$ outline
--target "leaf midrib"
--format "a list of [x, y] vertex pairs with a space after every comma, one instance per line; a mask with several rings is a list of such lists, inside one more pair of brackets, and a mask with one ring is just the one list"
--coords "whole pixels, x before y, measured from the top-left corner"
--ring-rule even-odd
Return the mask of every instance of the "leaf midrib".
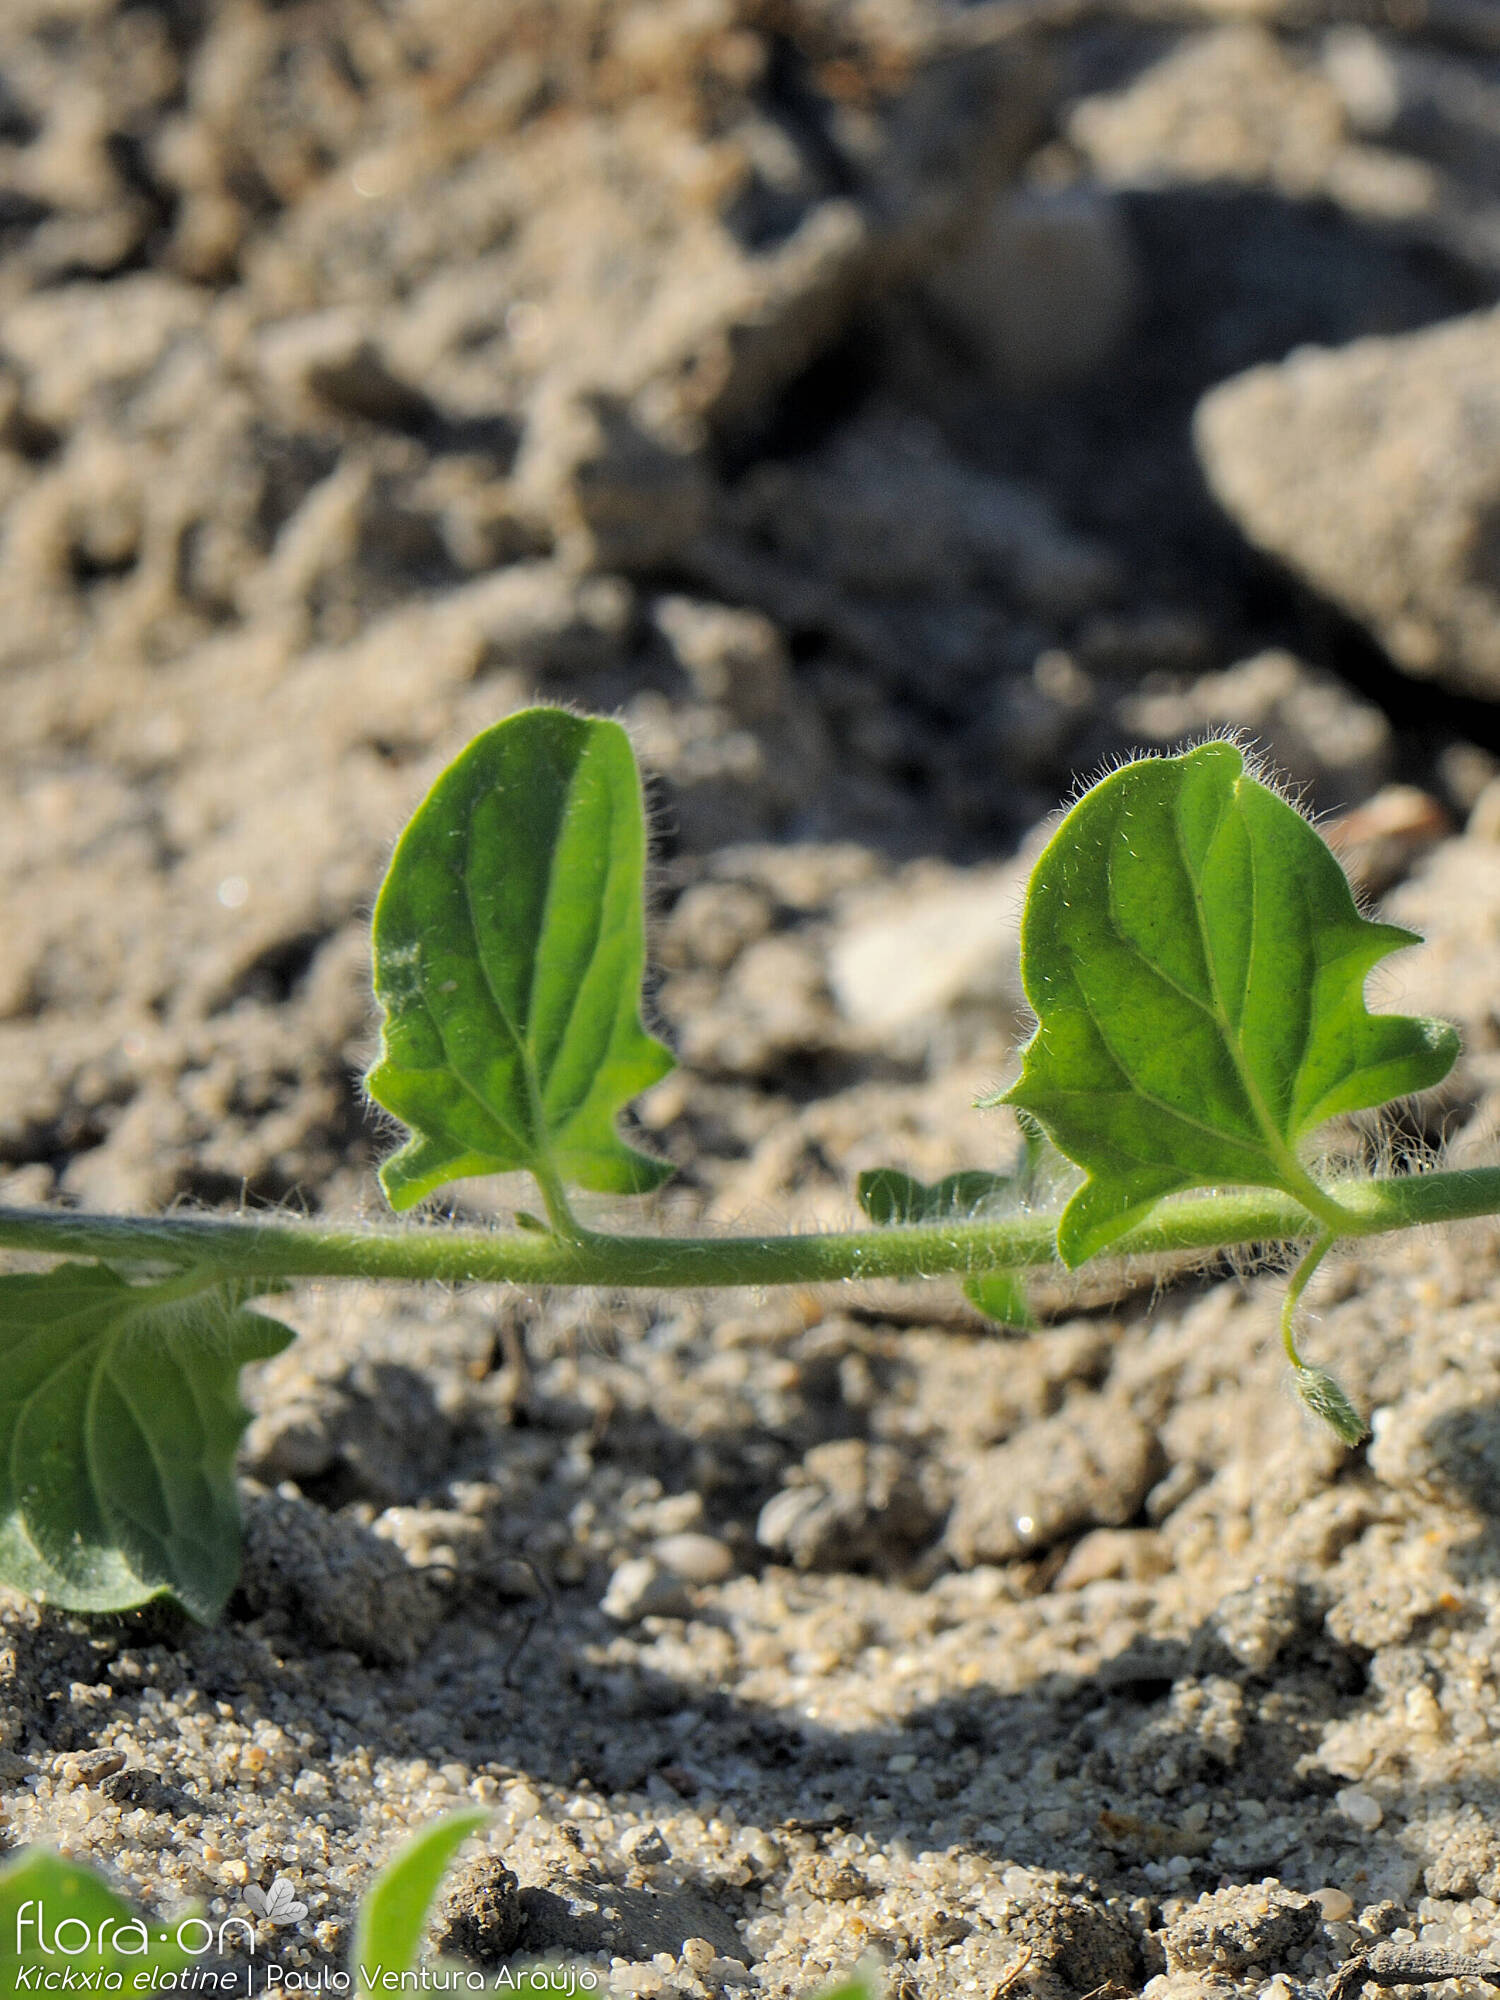
[[[1272, 1118], [1241, 1041], [1239, 1028], [1232, 1024], [1221, 989], [1208, 926], [1208, 917], [1201, 880], [1188, 852], [1175, 798], [1169, 814], [1174, 845], [1192, 893], [1200, 946], [1213, 1000], [1210, 1011], [1229, 1051], [1231, 1060], [1259, 1128], [1271, 1163], [1281, 1173], [1289, 1191], [1299, 1196], [1310, 1178]], [[1246, 961], [1245, 989], [1247, 1006], [1259, 933], [1260, 893], [1256, 845], [1247, 826], [1246, 843], [1251, 881], [1251, 942]], [[1300, 1049], [1292, 1077], [1292, 1097], [1305, 1060], [1310, 1030], [1310, 1012], [1305, 1003], [1301, 1007]], [[1232, 782], [1230, 807], [1239, 807], [1241, 778]], [[1216, 836], [1225, 821], [1221, 812], [1214, 829]], [[1111, 904], [1113, 899], [1113, 874], [1110, 870]]]
[[[126, 1286], [120, 1294], [78, 1286], [73, 1293], [80, 1303], [29, 1323], [28, 1340], [96, 1319], [102, 1321], [75, 1343], [56, 1365], [46, 1371], [16, 1409], [8, 1456], [13, 1510], [41, 1562], [54, 1571], [58, 1566], [37, 1543], [23, 1499], [24, 1489], [19, 1459], [21, 1434], [28, 1415], [62, 1370], [83, 1360], [85, 1379], [80, 1427], [86, 1474], [105, 1529], [111, 1534], [110, 1552], [144, 1585], [154, 1582], [131, 1553], [120, 1546], [110, 1519], [111, 1511], [158, 1545], [183, 1540], [184, 1530], [171, 1505], [171, 1483], [164, 1477], [164, 1462], [158, 1439], [122, 1383], [116, 1384], [148, 1452], [169, 1531], [166, 1537], [115, 1499], [105, 1505], [105, 1482], [94, 1439], [99, 1428], [98, 1404], [114, 1352], [141, 1316], [163, 1313], [174, 1301], [154, 1295], [135, 1301], [128, 1296], [134, 1288]], [[189, 1371], [178, 1368], [205, 1434], [209, 1431], [198, 1389]]]
[[[608, 857], [601, 894], [593, 900], [590, 937], [582, 976], [574, 986], [549, 1072], [549, 1078], [563, 1060], [585, 984], [597, 958], [614, 859], [615, 794], [607, 783], [603, 789], [606, 822], [605, 850]], [[558, 843], [554, 842], [549, 859], [548, 881], [539, 936], [545, 936], [552, 912], [554, 894], [559, 883]], [[575, 766], [567, 787], [565, 808], [558, 824], [565, 827], [574, 810], [579, 778], [589, 753], [586, 749]], [[581, 1095], [558, 1113], [555, 1123], [560, 1131], [576, 1116], [593, 1089], [593, 1079], [588, 1079]], [[552, 1135], [540, 1075], [535, 1082], [536, 1104], [545, 1142]], [[530, 1015], [535, 1017], [536, 989], [543, 957], [540, 950], [534, 956], [528, 995]], [[603, 1065], [602, 1056], [594, 1077]]]
[[[85, 1303], [31, 1323], [30, 1337], [43, 1337], [48, 1330], [102, 1315], [109, 1316], [51, 1368], [46, 1371], [19, 1405], [12, 1429], [8, 1456], [13, 1514], [43, 1565], [55, 1573], [64, 1573], [36, 1540], [24, 1498], [25, 1492], [19, 1460], [21, 1434], [28, 1414], [64, 1368], [78, 1361], [92, 1344], [96, 1352], [86, 1363], [86, 1385], [83, 1402], [86, 1420], [91, 1413], [100, 1369], [112, 1333], [118, 1331], [111, 1308], [116, 1304], [112, 1295], [99, 1290], [91, 1295], [80, 1286]], [[99, 1494], [99, 1479], [90, 1437], [90, 1423], [83, 1424], [84, 1460], [91, 1488], [97, 1501]], [[117, 1549], [113, 1552], [144, 1585], [147, 1581], [127, 1552]], [[126, 1318], [142, 1310], [121, 1300]]]

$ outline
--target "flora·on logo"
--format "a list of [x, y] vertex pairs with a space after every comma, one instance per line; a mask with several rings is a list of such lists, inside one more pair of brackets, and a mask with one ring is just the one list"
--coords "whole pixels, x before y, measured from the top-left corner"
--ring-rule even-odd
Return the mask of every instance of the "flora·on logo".
[[307, 1915], [309, 1906], [297, 1899], [294, 1885], [288, 1877], [277, 1874], [266, 1892], [254, 1884], [246, 1890], [245, 1901], [257, 1915], [272, 1926], [298, 1921]]

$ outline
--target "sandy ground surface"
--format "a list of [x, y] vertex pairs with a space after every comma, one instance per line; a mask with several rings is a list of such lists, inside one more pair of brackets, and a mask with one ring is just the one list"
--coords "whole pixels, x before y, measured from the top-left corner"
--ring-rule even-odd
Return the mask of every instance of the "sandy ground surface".
[[[1500, 1066], [1500, 736], [1491, 608], [1500, 589], [1500, 40], [1488, 7], [972, 5], [906, 0], [437, 3], [13, 0], [0, 23], [0, 860], [0, 1199], [113, 1209], [276, 1207], [373, 1221], [381, 1134], [356, 1080], [373, 1047], [365, 920], [392, 838], [434, 774], [474, 731], [536, 698], [622, 715], [652, 779], [652, 1010], [683, 1062], [638, 1108], [641, 1129], [681, 1170], [654, 1213], [677, 1227], [847, 1223], [858, 1170], [1004, 1164], [1017, 1134], [971, 1101], [1004, 1075], [1026, 1030], [1014, 959], [1021, 882], [1048, 812], [1104, 757], [1230, 726], [1261, 743], [1331, 825], [1364, 889], [1429, 938], [1385, 975], [1381, 1000], [1458, 1019], [1468, 1052], [1440, 1101], [1355, 1141], [1376, 1157], [1494, 1158]], [[797, 1996], [864, 1960], [894, 1996], [1311, 1995], [1375, 1940], [1500, 1956], [1500, 1237], [1481, 1225], [1337, 1262], [1316, 1286], [1308, 1347], [1373, 1415], [1370, 1446], [1346, 1453], [1290, 1400], [1275, 1344], [1276, 1276], [1228, 1268], [1053, 1289], [1038, 1334], [1006, 1342], [945, 1288], [662, 1299], [304, 1286], [283, 1303], [300, 1341], [247, 1379], [244, 1580], [215, 1631], [159, 1607], [113, 1622], [0, 1603], [2, 1832], [89, 1859], [154, 1910], [246, 1915], [245, 1888], [288, 1877], [307, 1916], [260, 1927], [256, 1961], [312, 1976], [343, 1959], [359, 1892], [404, 1834], [462, 1800], [492, 1807], [433, 1933], [478, 1966], [565, 1955], [625, 1994]], [[518, 1190], [474, 1186], [457, 1212], [503, 1220]]]

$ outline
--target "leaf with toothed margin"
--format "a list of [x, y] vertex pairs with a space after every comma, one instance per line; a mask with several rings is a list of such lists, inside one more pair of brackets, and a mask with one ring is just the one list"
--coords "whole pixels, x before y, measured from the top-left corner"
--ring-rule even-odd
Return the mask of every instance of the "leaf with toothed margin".
[[[867, 1218], [878, 1226], [974, 1220], [1000, 1201], [1014, 1196], [1018, 1179], [978, 1169], [960, 1170], [928, 1185], [897, 1169], [881, 1168], [860, 1173], [856, 1188], [858, 1201]], [[1011, 1271], [994, 1271], [964, 1281], [963, 1293], [979, 1312], [1003, 1326], [1027, 1329], [1034, 1324], [1023, 1278]], [[1033, 1136], [1027, 1133], [1027, 1167], [1036, 1156]]]
[[0, 1580], [73, 1611], [120, 1611], [168, 1593], [204, 1623], [218, 1616], [238, 1576], [241, 1544], [232, 1459], [249, 1415], [236, 1394], [240, 1366], [279, 1353], [294, 1337], [283, 1324], [244, 1309], [243, 1301], [266, 1286], [218, 1284], [183, 1297], [181, 1285], [134, 1285], [106, 1267], [67, 1263], [47, 1274], [0, 1277]]
[[629, 740], [619, 724], [539, 707], [513, 716], [476, 738], [440, 776], [400, 838], [374, 911], [373, 942], [376, 995], [384, 1011], [382, 1054], [365, 1081], [372, 1097], [411, 1128], [411, 1138], [380, 1168], [381, 1183], [393, 1207], [405, 1210], [454, 1178], [528, 1168], [541, 1179], [605, 1193], [641, 1193], [659, 1185], [672, 1169], [623, 1143], [615, 1124], [627, 1103], [673, 1068], [674, 1058], [640, 1023], [640, 999], [645, 957], [643, 891], [646, 840], [640, 782]]
[[1070, 1268], [1107, 1248], [1166, 1196], [1197, 1187], [1233, 1184], [1277, 1187], [1305, 1202], [1321, 1198], [1299, 1156], [1306, 1139], [1326, 1120], [1431, 1087], [1449, 1071], [1459, 1046], [1449, 1023], [1366, 1010], [1364, 982], [1381, 958], [1419, 940], [1408, 930], [1362, 918], [1340, 866], [1316, 830], [1276, 793], [1245, 773], [1240, 749], [1218, 740], [1181, 755], [1132, 762], [1094, 786], [1069, 812], [1034, 868], [1022, 923], [1022, 980], [1039, 1021], [1017, 1083], [998, 1100], [1030, 1112], [1086, 1176], [1059, 1223], [1059, 1251]]

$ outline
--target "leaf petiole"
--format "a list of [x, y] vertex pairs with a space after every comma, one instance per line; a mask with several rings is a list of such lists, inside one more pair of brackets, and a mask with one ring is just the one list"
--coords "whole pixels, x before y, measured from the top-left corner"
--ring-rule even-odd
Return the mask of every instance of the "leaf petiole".
[[1290, 1278], [1281, 1308], [1280, 1327], [1283, 1348], [1290, 1366], [1300, 1371], [1305, 1365], [1295, 1341], [1295, 1314], [1303, 1293], [1322, 1261], [1337, 1239], [1332, 1231], [1325, 1231], [1313, 1244], [1299, 1261]]

